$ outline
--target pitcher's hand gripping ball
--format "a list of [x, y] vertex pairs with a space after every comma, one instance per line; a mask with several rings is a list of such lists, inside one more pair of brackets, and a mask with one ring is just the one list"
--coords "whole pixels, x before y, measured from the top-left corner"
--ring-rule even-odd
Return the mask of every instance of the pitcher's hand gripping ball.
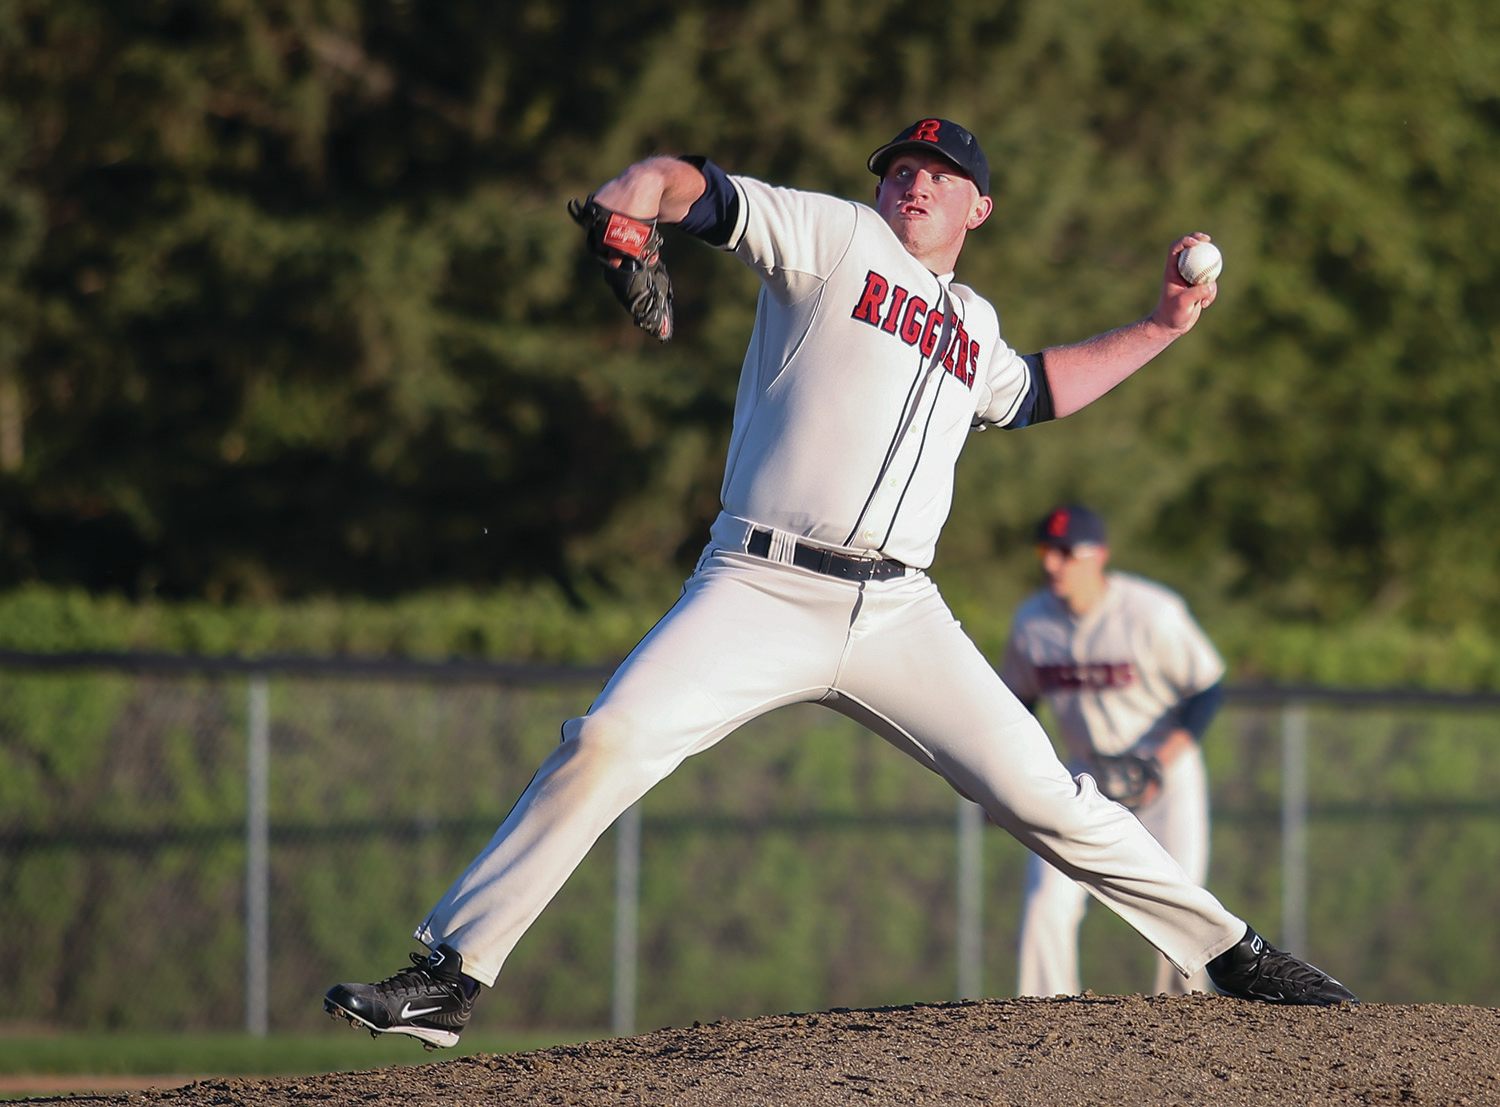
[[1216, 280], [1222, 271], [1223, 261], [1221, 251], [1210, 242], [1199, 242], [1183, 250], [1178, 256], [1178, 270], [1184, 280], [1191, 285], [1201, 285]]
[[1162, 781], [1161, 765], [1155, 758], [1133, 754], [1123, 754], [1114, 756], [1100, 756], [1095, 759], [1093, 775], [1100, 792], [1108, 798], [1129, 808], [1134, 808], [1155, 798]]
[[661, 258], [662, 238], [653, 221], [643, 221], [602, 207], [590, 196], [583, 203], [573, 199], [568, 205], [569, 214], [584, 229], [587, 249], [602, 263], [606, 283], [629, 312], [637, 325], [664, 343], [673, 334], [673, 300], [670, 279]]

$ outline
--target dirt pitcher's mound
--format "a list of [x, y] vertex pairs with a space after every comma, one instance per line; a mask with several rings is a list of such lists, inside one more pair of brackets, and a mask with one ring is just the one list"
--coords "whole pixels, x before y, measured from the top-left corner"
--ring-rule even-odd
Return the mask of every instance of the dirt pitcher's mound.
[[417, 1066], [286, 1080], [201, 1081], [180, 1088], [84, 1100], [89, 1103], [302, 1107], [315, 1103], [387, 1107], [450, 1107], [454, 1104], [686, 1107], [744, 1105], [828, 1107], [835, 1104], [1134, 1105], [1181, 1104], [1287, 1105], [1500, 1104], [1500, 1010], [1480, 1007], [1371, 1005], [1327, 1009], [1285, 1008], [1202, 995], [1183, 998], [1086, 995], [1070, 999], [993, 1001], [763, 1017], [504, 1056], [482, 1055]]

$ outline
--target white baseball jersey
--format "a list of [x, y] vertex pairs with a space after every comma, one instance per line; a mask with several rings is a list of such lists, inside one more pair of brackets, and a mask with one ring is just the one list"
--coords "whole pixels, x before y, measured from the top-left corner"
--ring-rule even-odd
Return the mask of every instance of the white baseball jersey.
[[877, 212], [861, 204], [732, 176], [739, 214], [726, 246], [760, 274], [763, 282], [756, 324], [743, 364], [721, 497], [725, 512], [826, 546], [878, 553], [916, 567], [928, 567], [951, 503], [955, 461], [975, 423], [1007, 425], [1030, 412], [1025, 403], [1034, 386], [1029, 364], [1003, 341], [996, 309], [950, 274], [935, 276], [907, 252]]
[[1045, 589], [1027, 599], [1017, 611], [1000, 670], [1003, 679], [1024, 703], [1046, 700], [1071, 759], [1083, 763], [1093, 754], [1120, 754], [1144, 741], [1148, 746], [1179, 724], [1173, 712], [1184, 699], [1218, 684], [1224, 673], [1224, 663], [1179, 596], [1162, 585], [1126, 573], [1110, 572], [1101, 602], [1081, 617], [1073, 615], [1065, 603]]
[[415, 932], [421, 942], [458, 949], [466, 974], [492, 984], [506, 957], [601, 833], [685, 758], [708, 749], [746, 722], [785, 704], [817, 702], [854, 718], [971, 797], [1030, 849], [1077, 877], [1186, 973], [1240, 940], [1246, 926], [1183, 871], [1124, 808], [1075, 783], [1039, 726], [961, 629], [926, 573], [951, 500], [954, 462], [973, 425], [1019, 426], [1051, 416], [1038, 358], [1021, 358], [1002, 341], [996, 311], [975, 293], [915, 261], [876, 212], [860, 204], [765, 185], [700, 162], [708, 187], [681, 226], [744, 259], [763, 279], [754, 329], [743, 365], [722, 492], [724, 507], [680, 598], [617, 669], [586, 715], [563, 723], [563, 741], [542, 765], [486, 848], [452, 885]]

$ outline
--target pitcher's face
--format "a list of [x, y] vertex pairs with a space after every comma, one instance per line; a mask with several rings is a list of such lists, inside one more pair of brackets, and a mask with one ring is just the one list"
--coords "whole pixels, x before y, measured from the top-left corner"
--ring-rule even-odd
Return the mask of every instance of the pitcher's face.
[[909, 253], [937, 272], [948, 272], [960, 251], [968, 231], [976, 228], [987, 219], [994, 205], [989, 197], [980, 196], [976, 184], [945, 158], [915, 152], [898, 155], [890, 161], [876, 192], [876, 208]]

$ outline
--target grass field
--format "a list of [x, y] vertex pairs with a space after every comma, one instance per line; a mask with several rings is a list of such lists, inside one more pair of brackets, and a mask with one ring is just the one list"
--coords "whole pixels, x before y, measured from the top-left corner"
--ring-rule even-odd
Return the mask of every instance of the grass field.
[[515, 1052], [609, 1036], [605, 1031], [595, 1030], [466, 1035], [457, 1048], [428, 1053], [413, 1039], [388, 1037], [376, 1039], [342, 1025], [326, 1033], [255, 1038], [247, 1035], [190, 1033], [67, 1035], [0, 1030], [0, 1100], [122, 1086], [131, 1077], [160, 1078], [158, 1084], [174, 1084], [205, 1076], [304, 1075], [318, 1072], [364, 1070], [395, 1065], [419, 1065], [469, 1054]]

